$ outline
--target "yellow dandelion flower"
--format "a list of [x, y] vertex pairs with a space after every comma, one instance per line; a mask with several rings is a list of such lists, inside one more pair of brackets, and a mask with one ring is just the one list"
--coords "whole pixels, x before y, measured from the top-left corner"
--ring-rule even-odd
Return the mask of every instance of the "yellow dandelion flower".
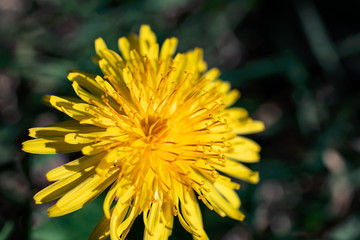
[[198, 48], [183, 54], [179, 53], [173, 58], [178, 40], [174, 38], [166, 39], [160, 49], [155, 36], [148, 25], [143, 25], [140, 30], [139, 37], [132, 35], [120, 38], [118, 42], [122, 57], [108, 48], [102, 38], [95, 40], [96, 60], [104, 76], [78, 71], [71, 72], [68, 76], [76, 93], [80, 98], [49, 96], [42, 98], [45, 103], [74, 119], [44, 127], [31, 128], [28, 135], [34, 139], [23, 142], [23, 150], [30, 153], [43, 154], [61, 154], [81, 151], [83, 156], [48, 172], [46, 176], [48, 180], [55, 182], [39, 192], [34, 197], [36, 203], [40, 204], [58, 199], [55, 205], [47, 209], [50, 217], [60, 216], [78, 210], [93, 200], [109, 187], [103, 205], [104, 216], [99, 222], [89, 239], [104, 239], [110, 235], [111, 239], [125, 239], [136, 217], [141, 214], [145, 225], [144, 239], [168, 239], [172, 232], [173, 219], [176, 215], [183, 228], [193, 235], [193, 239], [209, 239], [204, 231], [198, 199], [221, 216], [226, 216], [242, 221], [245, 215], [239, 210], [240, 200], [235, 191], [240, 185], [232, 181], [230, 177], [254, 183], [258, 182], [258, 173], [251, 170], [242, 163], [258, 162], [260, 148], [258, 144], [240, 135], [258, 132], [264, 129], [262, 122], [252, 120], [243, 108], [229, 108], [239, 97], [238, 91], [230, 89], [230, 84], [219, 79], [219, 70], [214, 68], [209, 70], [202, 57], [202, 50]]

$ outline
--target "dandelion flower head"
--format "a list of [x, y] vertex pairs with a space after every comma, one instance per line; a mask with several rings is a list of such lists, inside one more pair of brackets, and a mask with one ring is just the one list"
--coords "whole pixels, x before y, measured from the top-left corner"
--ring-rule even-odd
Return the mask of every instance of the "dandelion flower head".
[[57, 154], [81, 152], [81, 157], [49, 171], [46, 176], [48, 181], [56, 181], [33, 196], [37, 204], [58, 200], [48, 211], [50, 217], [60, 216], [76, 211], [92, 201], [108, 188], [103, 204], [104, 217], [100, 220], [89, 239], [105, 239], [110, 235], [111, 239], [125, 239], [135, 219], [141, 214], [145, 225], [144, 239], [168, 239], [172, 232], [174, 216], [178, 219], [184, 229], [191, 233], [194, 239], [208, 239], [203, 225], [199, 202], [221, 215], [242, 221], [245, 215], [239, 210], [240, 200], [235, 191], [240, 185], [232, 180], [238, 179], [254, 183], [258, 182], [258, 173], [251, 170], [243, 163], [258, 162], [260, 147], [255, 142], [240, 135], [263, 131], [263, 123], [250, 118], [246, 110], [239, 108], [229, 108], [239, 97], [239, 91], [230, 89], [230, 84], [219, 79], [219, 70], [215, 68], [208, 70], [202, 55], [202, 49], [197, 48], [188, 52], [175, 54], [177, 38], [166, 39], [161, 47], [157, 42], [156, 37], [148, 25], [142, 25], [139, 34], [120, 38], [118, 43], [121, 56], [107, 47], [103, 39], [99, 38], [95, 41], [96, 56], [95, 60], [102, 72], [101, 76], [77, 70], [70, 72], [68, 77], [78, 98], [70, 97], [46, 96], [42, 99], [46, 104], [68, 115], [71, 120], [44, 127], [31, 128], [28, 135], [34, 139], [23, 142], [23, 150], [30, 153], [43, 154]]

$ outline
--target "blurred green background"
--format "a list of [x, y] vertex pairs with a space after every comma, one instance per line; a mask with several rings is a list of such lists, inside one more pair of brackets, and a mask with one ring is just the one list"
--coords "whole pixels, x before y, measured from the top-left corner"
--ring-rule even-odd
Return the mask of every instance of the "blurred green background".
[[[237, 222], [228, 218], [222, 218], [203, 207], [203, 213], [205, 228], [211, 239], [237, 240], [280, 239], [337, 239], [341, 240], [360, 239], [360, 158], [359, 112], [360, 98], [360, 50], [359, 1], [293, 0], [145, 0], [141, 1], [85, 0], [0, 0], [0, 240], [7, 239], [59, 240], [86, 239], [102, 215], [102, 197], [76, 213], [57, 218], [47, 218], [46, 211], [50, 204], [35, 205], [32, 196], [48, 184], [44, 176], [47, 171], [73, 158], [71, 155], [32, 155], [21, 152], [21, 142], [27, 139], [27, 128], [43, 125], [66, 119], [63, 115], [40, 104], [41, 95], [50, 94], [75, 96], [70, 83], [66, 78], [68, 71], [73, 68], [100, 73], [90, 57], [94, 55], [94, 40], [101, 35], [111, 49], [117, 49], [117, 39], [130, 32], [138, 32], [140, 24], [149, 23], [161, 42], [168, 37], [175, 36], [179, 38], [179, 51], [186, 51], [197, 46], [203, 48], [206, 61], [210, 67], [219, 67], [222, 71], [222, 79], [229, 81], [243, 93], [237, 104], [249, 110], [254, 118], [264, 121], [267, 127], [265, 132], [251, 136], [262, 145], [262, 159], [260, 163], [250, 166], [260, 172], [261, 180], [257, 186], [243, 183], [239, 192], [243, 203], [242, 209], [247, 216], [244, 222]], [[138, 218], [127, 239], [141, 239], [143, 231], [142, 219]], [[176, 221], [171, 239], [191, 239], [190, 235]]]

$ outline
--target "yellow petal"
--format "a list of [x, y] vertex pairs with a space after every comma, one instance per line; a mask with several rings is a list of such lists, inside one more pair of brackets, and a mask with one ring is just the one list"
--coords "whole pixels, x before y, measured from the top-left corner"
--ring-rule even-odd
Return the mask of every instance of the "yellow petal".
[[82, 133], [69, 133], [65, 135], [64, 140], [66, 143], [73, 144], [85, 144], [92, 143], [98, 141], [97, 139], [99, 139], [102, 137], [107, 136], [105, 131], [102, 132], [98, 132]]
[[122, 55], [126, 61], [129, 61], [130, 57], [130, 53], [131, 47], [130, 49], [130, 44], [129, 40], [125, 37], [122, 37], [118, 39], [118, 47], [121, 52]]
[[92, 117], [88, 118], [84, 118], [81, 120], [80, 121], [81, 124], [88, 124], [95, 125], [97, 126], [106, 128], [107, 127], [112, 127], [116, 126], [116, 124], [113, 119], [108, 118], [104, 117]]
[[157, 201], [153, 202], [150, 208], [150, 210], [148, 216], [146, 216], [147, 214], [144, 215], [144, 223], [147, 227], [145, 231], [144, 232], [144, 240], [148, 240], [153, 238], [151, 237], [154, 236], [154, 232], [156, 231], [160, 224], [160, 217], [161, 205], [158, 199]]
[[205, 78], [207, 78], [212, 81], [216, 80], [220, 75], [221, 72], [220, 71], [218, 68], [211, 68], [211, 69], [207, 71], [204, 75]]
[[140, 209], [134, 204], [135, 206], [130, 208], [130, 209], [127, 216], [126, 215], [126, 219], [119, 224], [115, 226], [117, 235], [111, 235], [111, 238], [112, 240], [114, 236], [116, 240], [117, 236], [121, 236], [121, 239], [125, 239], [127, 234], [129, 231], [135, 219], [139, 214], [140, 213]]
[[252, 151], [259, 152], [261, 149], [260, 145], [255, 142], [254, 141], [249, 139], [245, 137], [238, 136], [235, 138], [230, 140], [231, 145], [234, 149], [239, 151], [242, 150], [250, 150]]
[[115, 52], [107, 49], [102, 52], [103, 55], [103, 59], [99, 61], [99, 65], [105, 67], [104, 71], [109, 73], [107, 77], [113, 86], [120, 89], [125, 89], [126, 87], [122, 78], [121, 77], [121, 70], [126, 66], [124, 62], [120, 56]]
[[216, 182], [217, 182], [222, 185], [230, 189], [232, 189], [239, 190], [240, 189], [240, 185], [238, 183], [234, 182], [231, 181], [231, 178], [224, 176], [220, 175], [216, 178]]
[[244, 119], [248, 117], [248, 113], [245, 109], [241, 108], [229, 108], [224, 111], [224, 117], [229, 119], [238, 121], [240, 119]]
[[55, 181], [57, 180], [66, 178], [78, 172], [81, 173], [89, 172], [91, 170], [95, 168], [95, 167], [104, 156], [105, 154], [103, 153], [101, 154], [94, 155], [88, 156], [83, 156], [77, 159], [58, 167], [51, 170], [46, 174], [48, 181]]
[[124, 204], [120, 203], [122, 202], [117, 202], [117, 203], [113, 209], [114, 209], [113, 213], [111, 214], [110, 225], [110, 238], [113, 240], [120, 239], [120, 235], [123, 233], [119, 231], [118, 230], [119, 225], [123, 222], [125, 217], [129, 211], [129, 209], [133, 210], [134, 209], [128, 206], [130, 205]]
[[102, 57], [102, 51], [108, 48], [107, 47], [107, 46], [105, 42], [102, 38], [97, 38], [95, 41], [95, 48], [97, 55], [100, 55], [98, 56]]
[[96, 168], [96, 173], [100, 176], [106, 176], [106, 175], [108, 172], [110, 168], [111, 167], [115, 164], [114, 163], [106, 161], [105, 157], [104, 159], [101, 160], [99, 164]]
[[240, 97], [240, 92], [238, 90], [234, 89], [233, 90], [229, 92], [229, 93], [225, 95], [224, 102], [226, 106], [230, 106], [234, 104]]
[[186, 69], [189, 69], [189, 72], [193, 73], [197, 78], [197, 76], [205, 71], [207, 67], [207, 65], [203, 60], [203, 50], [200, 48], [196, 48], [192, 51], [190, 51], [186, 53], [187, 58]]
[[77, 152], [81, 150], [85, 145], [84, 144], [80, 144], [76, 145], [66, 143], [62, 137], [56, 137], [49, 139], [37, 138], [39, 139], [34, 139], [23, 142], [23, 145], [22, 150], [29, 153], [44, 154], [57, 154], [68, 153]]
[[219, 79], [220, 80], [218, 80], [214, 82], [214, 87], [217, 89], [215, 90], [226, 95], [229, 92], [231, 88], [231, 86], [229, 82], [223, 81]]
[[76, 172], [67, 177], [64, 178], [56, 182], [45, 188], [39, 192], [34, 196], [34, 199], [37, 204], [41, 204], [47, 202], [57, 199], [61, 197], [69, 191], [71, 190], [90, 176], [93, 172], [94, 171], [85, 171], [83, 172]]
[[151, 44], [152, 45], [156, 43], [156, 38], [155, 34], [151, 31], [151, 29], [149, 25], [142, 25], [140, 29], [139, 37], [140, 51], [141, 55], [143, 56], [148, 55]]
[[229, 153], [225, 153], [225, 156], [228, 158], [234, 159], [239, 161], [241, 162], [252, 163], [257, 162], [260, 160], [260, 156], [258, 152], [252, 151], [251, 150], [233, 149], [233, 151]]
[[171, 210], [171, 205], [168, 203], [162, 203], [161, 207], [159, 201], [157, 201], [151, 206], [149, 213], [148, 215], [148, 211], [143, 212], [145, 226], [146, 226], [143, 239], [146, 240], [167, 240], [172, 233], [173, 217]]
[[100, 97], [95, 96], [86, 91], [82, 88], [80, 86], [78, 82], [76, 81], [74, 81], [72, 85], [75, 92], [81, 99], [88, 103], [96, 103], [98, 105], [104, 105]]
[[173, 38], [169, 38], [165, 40], [161, 48], [160, 56], [161, 57], [159, 58], [164, 60], [172, 57], [176, 50], [177, 45], [178, 41], [178, 39], [174, 37]]
[[91, 155], [106, 151], [107, 150], [108, 150], [107, 146], [108, 146], [113, 142], [104, 140], [105, 141], [100, 141], [100, 142], [85, 146], [81, 150], [84, 155]]
[[240, 163], [227, 159], [226, 161], [226, 165], [225, 167], [221, 166], [215, 166], [216, 169], [229, 175], [237, 178], [243, 180], [247, 181], [251, 183], [257, 183], [259, 180], [259, 176], [258, 172], [254, 172], [244, 165]]
[[193, 190], [189, 190], [191, 191], [184, 191], [184, 202], [181, 202], [181, 209], [182, 215], [193, 231], [197, 233], [198, 237], [197, 235], [195, 238], [196, 239], [202, 240], [209, 239], [206, 234], [203, 228], [202, 217], [198, 202]]
[[111, 187], [109, 191], [108, 191], [104, 200], [103, 207], [105, 218], [110, 219], [110, 218], [112, 211], [113, 210], [110, 210], [112, 204], [116, 196], [117, 189], [119, 185], [116, 181]]
[[74, 120], [69, 120], [64, 122], [63, 122], [43, 127], [30, 128], [29, 131], [29, 136], [35, 138], [39, 138], [58, 137], [62, 137], [68, 133], [81, 132], [81, 133], [94, 132], [101, 131], [104, 129], [95, 126], [83, 125], [79, 124], [79, 122]]
[[151, 45], [148, 53], [148, 57], [151, 61], [152, 59], [154, 63], [154, 67], [156, 67], [157, 63], [158, 62], [154, 62], [157, 61], [158, 60], [159, 54], [159, 45], [156, 43]]
[[[106, 240], [110, 233], [110, 219], [105, 216], [101, 218], [101, 219], [96, 226], [91, 234], [89, 238], [89, 240]], [[111, 211], [112, 214], [113, 210], [113, 208]]]
[[221, 194], [233, 207], [237, 209], [239, 208], [241, 204], [240, 199], [236, 192], [232, 189], [228, 188], [228, 187], [223, 185], [218, 182], [216, 182], [215, 181], [214, 186]]
[[255, 121], [249, 118], [245, 121], [240, 122], [237, 124], [232, 126], [233, 130], [238, 134], [247, 134], [256, 133], [264, 130], [265, 127], [264, 126], [263, 122], [259, 121]]
[[[171, 204], [168, 202], [164, 202], [163, 205], [161, 213], [161, 223], [162, 221], [161, 229], [155, 231], [155, 234], [157, 234], [160, 232], [161, 233], [161, 237], [159, 237], [160, 239], [167, 240], [170, 236], [172, 233], [174, 217], [173, 215], [172, 208]], [[155, 240], [157, 236], [155, 235], [155, 236]]]
[[221, 216], [223, 214], [220, 212], [223, 212], [228, 216], [236, 220], [241, 221], [243, 220], [245, 216], [241, 211], [236, 208], [219, 194], [214, 186], [209, 184], [207, 185], [211, 190], [207, 195], [206, 199], [210, 202], [216, 212], [217, 211]]
[[83, 101], [79, 99], [68, 97], [47, 96], [44, 96], [42, 100], [46, 104], [48, 104], [58, 110], [65, 113], [66, 114], [72, 118], [77, 120], [81, 120], [85, 118], [87, 118], [91, 116], [85, 109], [80, 110], [76, 110], [73, 108], [75, 104], [79, 103], [83, 103]]
[[69, 191], [63, 196], [62, 196], [54, 206], [48, 209], [48, 213], [50, 217], [54, 217], [64, 215], [77, 210], [81, 208], [89, 203], [104, 191], [117, 177], [117, 171], [108, 177], [101, 177], [96, 174], [94, 174], [86, 179], [81, 183], [70, 191]]
[[99, 96], [101, 96], [103, 93], [104, 95], [104, 90], [101, 85], [97, 84], [97, 83], [94, 78], [98, 77], [94, 74], [83, 72], [79, 70], [75, 70], [77, 71], [71, 72], [69, 73], [67, 77], [70, 81], [75, 82], [76, 82], [87, 90], [94, 95]]

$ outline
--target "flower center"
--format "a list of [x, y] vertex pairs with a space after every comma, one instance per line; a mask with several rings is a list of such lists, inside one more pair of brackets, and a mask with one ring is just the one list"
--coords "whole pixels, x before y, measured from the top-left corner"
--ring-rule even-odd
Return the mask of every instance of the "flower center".
[[168, 119], [164, 119], [157, 117], [155, 117], [150, 115], [143, 119], [142, 124], [142, 129], [146, 138], [146, 142], [151, 143], [159, 142], [168, 136], [170, 129], [169, 123]]

